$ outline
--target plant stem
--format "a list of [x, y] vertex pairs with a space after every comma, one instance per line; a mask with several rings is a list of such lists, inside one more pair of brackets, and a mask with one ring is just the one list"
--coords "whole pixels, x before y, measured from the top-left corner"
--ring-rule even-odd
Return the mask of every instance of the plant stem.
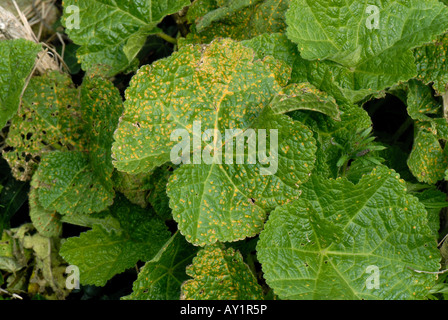
[[345, 177], [347, 173], [348, 166], [350, 159], [348, 159], [344, 164], [342, 170], [342, 177]]
[[393, 142], [397, 142], [397, 141], [407, 130], [413, 123], [415, 121], [411, 118], [407, 118], [407, 120], [401, 125], [392, 138]]
[[168, 42], [173, 44], [176, 45], [177, 45], [177, 40], [174, 38], [162, 32], [161, 33], [157, 33], [156, 35], [161, 38]]

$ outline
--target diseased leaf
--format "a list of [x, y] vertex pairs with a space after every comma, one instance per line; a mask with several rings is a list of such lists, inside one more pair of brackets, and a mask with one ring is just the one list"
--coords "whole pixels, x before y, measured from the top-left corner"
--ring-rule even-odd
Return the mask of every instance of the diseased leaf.
[[[204, 129], [222, 133], [213, 143], [216, 155], [210, 159], [183, 165], [173, 173], [167, 188], [174, 219], [178, 222], [180, 230], [190, 242], [202, 245], [218, 241], [234, 241], [257, 234], [261, 230], [267, 211], [299, 195], [298, 185], [307, 180], [314, 163], [315, 146], [311, 131], [300, 123], [291, 121], [289, 117], [273, 112], [268, 105], [271, 99], [282, 92], [275, 75], [262, 61], [254, 59], [252, 50], [230, 40], [220, 40], [206, 46], [186, 46], [169, 58], [140, 69], [126, 93], [125, 110], [115, 134], [115, 141], [112, 148], [115, 166], [118, 170], [136, 174], [149, 171], [169, 161], [175, 142], [170, 136], [177, 129], [182, 129], [194, 140]], [[238, 159], [256, 156], [256, 151], [246, 149], [238, 154], [230, 153], [225, 157], [224, 144], [232, 145], [229, 136], [225, 137], [226, 130], [241, 129], [241, 137], [248, 128], [254, 131], [266, 130], [266, 150], [270, 150], [271, 131], [278, 132], [278, 160], [264, 165], [257, 163], [240, 164]], [[207, 146], [207, 141], [202, 135], [201, 150]]]
[[41, 46], [31, 41], [23, 39], [8, 40], [0, 41], [0, 129], [6, 125], [7, 121], [11, 119], [17, 111], [19, 107], [21, 95], [25, 85], [25, 81], [32, 71], [37, 55], [41, 51]]
[[[125, 70], [132, 64], [145, 42], [147, 36], [161, 32], [157, 26], [165, 16], [178, 12], [184, 7], [191, 3], [187, 0], [155, 0], [151, 1], [125, 0], [65, 0], [63, 4], [65, 11], [62, 21], [71, 40], [76, 44], [82, 46], [77, 50], [77, 55], [82, 65], [83, 70], [88, 70], [97, 65], [105, 66], [104, 72], [106, 76], [112, 76]], [[74, 11], [66, 9], [75, 5], [79, 11], [79, 26], [74, 26]]]
[[446, 60], [448, 44], [448, 33], [439, 37], [431, 43], [415, 49], [414, 54], [418, 73], [417, 78], [421, 80], [426, 84], [432, 83], [435, 90], [438, 95], [442, 95], [447, 91], [448, 79], [448, 61]]
[[88, 159], [82, 152], [54, 152], [46, 154], [43, 158], [38, 170], [33, 177], [32, 184], [38, 188], [38, 195], [39, 201], [46, 210], [54, 210], [62, 214], [89, 213], [102, 211], [107, 207], [112, 204], [113, 196], [113, 190], [103, 185], [100, 179], [95, 176]]
[[408, 160], [408, 166], [413, 175], [421, 182], [425, 182], [430, 184], [434, 184], [438, 181], [444, 179], [444, 174], [448, 164], [448, 157], [442, 148], [436, 136], [425, 127], [419, 127], [416, 135], [411, 153]]
[[419, 273], [412, 270], [435, 272], [440, 268], [440, 255], [437, 249], [437, 242], [433, 232], [429, 229], [427, 213], [423, 205], [414, 197], [407, 194], [405, 184], [395, 172], [383, 165], [363, 177], [356, 186], [344, 178], [329, 180], [314, 176], [306, 186], [299, 200], [278, 208], [272, 213], [261, 235], [257, 246], [258, 258], [262, 265], [266, 281], [282, 299], [422, 299], [436, 282], [437, 274]]
[[422, 121], [433, 121], [437, 115], [442, 115], [441, 112], [442, 106], [439, 102], [434, 99], [432, 91], [430, 87], [423, 85], [420, 81], [412, 79], [413, 80], [408, 81], [407, 100], [407, 110], [409, 115], [413, 120]]
[[169, 233], [164, 223], [155, 217], [151, 212], [132, 204], [122, 196], [117, 196], [115, 203], [110, 209], [111, 213], [120, 223], [120, 231], [114, 230], [107, 230], [99, 224], [93, 225], [92, 229], [83, 233], [78, 237], [69, 238], [62, 246], [60, 253], [63, 258], [71, 264], [78, 266], [80, 271], [80, 283], [85, 284], [92, 284], [98, 286], [104, 286], [109, 279], [135, 265], [139, 260], [148, 261], [154, 256], [169, 238]]
[[12, 169], [14, 176], [20, 180], [29, 180], [36, 169], [41, 157], [47, 152], [55, 150], [67, 151], [72, 149], [83, 150], [86, 142], [82, 134], [85, 128], [82, 122], [78, 93], [68, 75], [64, 75], [57, 72], [52, 72], [46, 75], [32, 78], [24, 94], [20, 111], [12, 120], [6, 143], [10, 148], [3, 150], [3, 155]]
[[170, 238], [160, 250], [154, 258], [146, 263], [141, 269], [137, 279], [133, 285], [133, 294], [122, 298], [124, 300], [178, 300], [180, 297], [182, 283], [188, 279], [185, 269], [191, 263], [194, 256], [196, 255], [197, 249], [185, 241], [184, 237], [177, 232], [177, 233]]
[[82, 120], [84, 145], [82, 151], [53, 152], [45, 154], [33, 179], [33, 184], [38, 188], [39, 200], [43, 207], [48, 210], [54, 210], [61, 214], [85, 213], [100, 212], [112, 204], [114, 194], [112, 178], [113, 168], [111, 160], [111, 150], [112, 136], [122, 110], [121, 98], [117, 89], [109, 82], [99, 77], [91, 76], [85, 78], [80, 91], [80, 102], [81, 108], [79, 116]]
[[241, 254], [232, 248], [225, 249], [223, 246], [216, 244], [202, 249], [193, 260], [193, 264], [187, 267], [187, 273], [192, 279], [185, 282], [182, 286], [181, 300], [263, 300], [262, 291], [250, 269], [243, 261]]
[[227, 0], [223, 1], [217, 0], [196, 0], [189, 9], [187, 16], [188, 21], [193, 24], [191, 30], [186, 39], [187, 43], [208, 43], [217, 38], [231, 38], [235, 40], [249, 39], [264, 33], [283, 32], [286, 28], [285, 17], [285, 13], [288, 8], [290, 0], [249, 0], [237, 1]]
[[[278, 166], [276, 171], [271, 174], [263, 175], [259, 172], [264, 168], [259, 164], [254, 165], [248, 164], [192, 164], [184, 165], [174, 172], [170, 179], [167, 189], [174, 218], [178, 223], [179, 228], [189, 241], [195, 244], [203, 245], [220, 241], [235, 241], [253, 236], [260, 232], [267, 214], [270, 210], [295, 198], [300, 195], [299, 186], [307, 180], [314, 165], [314, 158], [315, 147], [311, 132], [306, 127], [284, 115], [277, 115], [270, 109], [266, 108], [254, 127], [269, 130], [273, 129], [278, 130]], [[271, 141], [269, 135], [266, 141]]]

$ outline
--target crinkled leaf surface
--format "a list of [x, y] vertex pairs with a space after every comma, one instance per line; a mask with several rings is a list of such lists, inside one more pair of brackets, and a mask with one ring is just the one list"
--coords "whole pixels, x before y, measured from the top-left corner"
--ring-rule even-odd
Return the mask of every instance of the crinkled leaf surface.
[[147, 197], [147, 200], [151, 205], [159, 217], [166, 220], [172, 218], [171, 210], [169, 206], [169, 199], [166, 190], [169, 179], [173, 169], [170, 165], [167, 164], [155, 169], [151, 176], [149, 180], [148, 187], [151, 190]]
[[314, 163], [315, 142], [309, 129], [286, 116], [274, 113], [268, 104], [274, 96], [282, 92], [275, 75], [260, 61], [254, 59], [252, 50], [230, 40], [214, 41], [210, 46], [186, 46], [169, 58], [155, 63], [150, 67], [143, 67], [133, 79], [126, 93], [125, 111], [121, 118], [113, 146], [114, 164], [120, 171], [135, 173], [146, 172], [170, 160], [171, 149], [177, 144], [169, 138], [175, 129], [185, 129], [191, 139], [196, 139], [193, 127], [196, 121], [201, 121], [199, 131], [211, 130], [222, 134], [213, 138], [212, 148], [225, 155], [224, 141], [226, 129], [255, 130], [261, 129], [266, 130], [266, 150], [270, 150], [270, 130], [278, 130], [278, 167], [269, 174], [261, 174], [261, 170], [269, 170], [260, 163], [248, 164], [237, 164], [234, 158], [240, 155], [248, 159], [249, 155], [255, 156], [254, 151], [245, 149], [244, 154], [233, 153], [232, 163], [217, 156], [212, 158], [210, 162], [202, 161], [183, 165], [171, 175], [167, 190], [174, 218], [179, 224], [180, 229], [190, 242], [202, 245], [219, 241], [234, 241], [256, 234], [261, 230], [267, 211], [299, 194], [298, 185], [306, 181]]
[[[269, 55], [274, 57], [279, 60], [283, 61], [292, 68], [290, 83], [310, 83], [320, 90], [325, 92], [334, 98], [339, 103], [345, 104], [358, 102], [384, 88], [378, 79], [366, 82], [358, 77], [354, 71], [332, 61], [327, 60], [315, 61], [304, 60], [301, 56], [296, 45], [283, 34], [274, 33], [272, 34], [264, 34], [249, 40], [243, 41], [244, 45], [254, 49], [258, 58], [262, 58]], [[414, 74], [414, 70], [409, 72], [404, 69], [400, 69], [400, 74], [408, 74], [411, 78]]]
[[3, 156], [8, 162], [16, 178], [20, 180], [26, 180], [30, 179], [35, 170], [40, 159], [44, 153], [56, 150], [66, 151], [72, 149], [83, 150], [86, 142], [82, 134], [84, 129], [81, 117], [81, 110], [78, 97], [78, 91], [74, 86], [69, 76], [54, 72], [45, 75], [32, 78], [23, 96], [21, 108], [17, 115], [13, 117], [6, 143], [10, 148], [3, 150]]
[[425, 45], [414, 50], [415, 61], [417, 66], [418, 73], [417, 77], [427, 84], [432, 82], [437, 94], [441, 95], [446, 92], [448, 83], [448, 61], [446, 60], [448, 44], [448, 34], [446, 34], [441, 36], [430, 44]]
[[208, 43], [216, 38], [224, 38], [228, 37], [237, 40], [249, 39], [264, 33], [283, 32], [286, 28], [285, 17], [285, 13], [289, 6], [289, 0], [251, 0], [235, 1], [227, 0], [223, 1], [219, 0], [196, 0], [189, 9], [187, 16], [188, 21], [193, 24], [186, 40], [189, 43]]
[[444, 179], [445, 171], [448, 166], [448, 157], [446, 153], [443, 149], [436, 135], [433, 134], [430, 129], [424, 127], [420, 127], [415, 137], [413, 147], [407, 163], [411, 172], [421, 182], [425, 182], [430, 184], [434, 184], [438, 181]]
[[191, 264], [192, 260], [196, 254], [197, 248], [186, 242], [183, 236], [178, 232], [171, 237], [152, 260], [147, 262], [141, 269], [137, 279], [133, 285], [133, 290], [132, 294], [123, 298], [125, 300], [178, 300], [180, 297], [182, 283], [189, 278], [185, 270], [187, 266]]
[[181, 299], [186, 300], [263, 300], [262, 291], [250, 269], [244, 262], [240, 253], [232, 248], [225, 249], [223, 246], [216, 244], [204, 248], [198, 252], [197, 256], [193, 260], [193, 264], [187, 267], [187, 273], [192, 279], [185, 282], [182, 286], [182, 292]]
[[412, 150], [407, 162], [410, 170], [418, 181], [433, 184], [444, 178], [444, 173], [448, 165], [448, 158], [446, 152], [440, 143], [438, 139], [447, 139], [448, 123], [443, 117], [442, 104], [434, 99], [432, 89], [418, 80], [409, 80], [407, 88], [407, 110], [410, 117], [416, 121], [415, 127], [416, 133]]
[[[380, 91], [400, 81], [405, 81], [417, 75], [417, 71], [411, 49], [432, 41], [447, 30], [448, 20], [448, 8], [436, 0], [425, 1], [413, 0], [390, 0], [373, 3], [354, 1], [342, 1], [334, 2], [322, 1], [292, 0], [287, 16], [287, 34], [290, 39], [297, 44], [303, 58], [309, 60], [329, 60], [335, 63], [330, 68], [339, 86], [350, 88], [346, 94], [353, 102], [365, 95], [364, 90]], [[374, 5], [379, 14], [375, 17], [375, 10], [370, 5]], [[378, 28], [375, 27], [375, 20], [378, 21]]]
[[286, 88], [284, 94], [276, 96], [272, 101], [270, 105], [275, 113], [285, 113], [298, 110], [308, 110], [320, 112], [329, 116], [338, 122], [340, 119], [340, 111], [338, 106], [333, 98], [327, 94], [318, 90], [308, 83], [302, 83], [300, 84], [294, 84]]
[[421, 192], [415, 192], [411, 194], [418, 198], [420, 202], [424, 205], [428, 213], [428, 225], [435, 236], [438, 237], [438, 231], [440, 228], [440, 213], [441, 209], [447, 207], [448, 203], [446, 200], [446, 194], [438, 189], [434, 185], [434, 187], [424, 190]]
[[408, 81], [407, 92], [407, 110], [410, 117], [415, 120], [420, 121], [427, 121], [432, 122], [438, 114], [440, 117], [441, 115], [442, 104], [434, 99], [432, 91], [430, 87], [424, 85], [418, 80], [413, 79]]
[[20, 102], [20, 97], [26, 81], [32, 70], [36, 60], [37, 55], [41, 49], [40, 45], [23, 39], [8, 40], [0, 41], [0, 129], [6, 125], [7, 121], [11, 119], [18, 110]]
[[292, 119], [299, 121], [311, 128], [317, 143], [317, 157], [315, 171], [322, 175], [335, 178], [340, 174], [338, 164], [339, 159], [344, 156], [351, 156], [358, 147], [360, 140], [359, 131], [370, 129], [372, 125], [371, 119], [368, 114], [364, 109], [357, 106], [343, 105], [339, 108], [341, 121], [336, 121], [323, 114], [298, 110], [289, 114]]
[[[187, 0], [146, 0], [142, 1], [136, 0], [65, 0], [63, 4], [65, 11], [62, 21], [71, 40], [81, 46], [78, 50], [77, 54], [84, 70], [88, 70], [99, 64], [106, 66], [106, 75], [112, 76], [126, 69], [133, 61], [142, 47], [148, 35], [161, 32], [157, 26], [165, 16], [175, 13], [191, 3]], [[66, 10], [71, 6], [76, 6], [79, 11], [79, 26], [74, 26], [76, 10]]]
[[[299, 200], [278, 208], [272, 212], [258, 243], [257, 251], [267, 282], [282, 299], [422, 299], [438, 277], [434, 274], [418, 273], [412, 270], [435, 272], [440, 268], [440, 255], [437, 249], [437, 241], [428, 226], [428, 218], [424, 206], [414, 197], [407, 194], [405, 184], [395, 172], [385, 167], [381, 166], [364, 176], [356, 186], [344, 178], [333, 180], [326, 180], [314, 175], [305, 188]], [[371, 276], [377, 276], [379, 287], [370, 287], [373, 281]]]
[[40, 204], [38, 200], [38, 194], [37, 189], [32, 188], [29, 194], [30, 217], [33, 225], [36, 229], [42, 236], [50, 238], [59, 236], [62, 230], [62, 224], [60, 220], [60, 216], [57, 212], [44, 209]]
[[[448, 14], [448, 8], [436, 0], [421, 1], [415, 0], [387, 0], [375, 3], [378, 14], [378, 28], [374, 27], [376, 22], [371, 19], [375, 11], [369, 9], [370, 3], [351, 0], [330, 2], [324, 1], [292, 0], [287, 16], [288, 27], [287, 34], [292, 41], [297, 43], [303, 58], [309, 60], [328, 59], [348, 67], [367, 65], [373, 66], [372, 62], [387, 61], [400, 62], [392, 55], [397, 54], [402, 57], [401, 53], [429, 42], [447, 30]], [[386, 70], [392, 66], [388, 64], [387, 66], [381, 66], [382, 70]]]
[[122, 196], [117, 196], [115, 203], [110, 209], [111, 214], [120, 222], [120, 230], [107, 230], [99, 224], [93, 225], [92, 229], [83, 233], [78, 237], [69, 238], [63, 245], [60, 251], [61, 256], [71, 264], [78, 266], [80, 271], [80, 283], [85, 284], [91, 284], [103, 287], [109, 279], [135, 265], [139, 260], [148, 261], [154, 256], [169, 238], [169, 233], [164, 223], [154, 216], [152, 212], [131, 203]]
[[149, 189], [148, 182], [152, 174], [142, 175], [134, 175], [118, 171], [113, 171], [113, 178], [114, 186], [115, 190], [125, 195], [129, 201], [142, 207], [146, 207], [148, 203], [147, 203], [146, 199]]
[[45, 154], [32, 182], [38, 187], [39, 201], [45, 209], [55, 210], [61, 214], [86, 213], [100, 212], [112, 204], [114, 194], [112, 179], [113, 168], [111, 160], [111, 147], [113, 131], [116, 126], [122, 110], [122, 104], [120, 94], [112, 83], [99, 77], [91, 76], [86, 77], [80, 90], [80, 103], [82, 107], [80, 111], [80, 116], [83, 122], [83, 137], [86, 142], [82, 151], [53, 152]]
[[178, 223], [179, 228], [189, 241], [195, 244], [202, 245], [219, 241], [234, 241], [255, 235], [262, 229], [267, 213], [278, 205], [283, 204], [300, 195], [299, 186], [307, 180], [314, 165], [315, 143], [311, 132], [306, 127], [284, 115], [277, 115], [268, 108], [258, 120], [257, 127], [269, 130], [274, 128], [278, 130], [278, 169], [273, 175], [260, 175], [260, 165], [240, 164], [194, 164], [184, 165], [174, 172], [170, 179], [167, 189], [174, 218]]

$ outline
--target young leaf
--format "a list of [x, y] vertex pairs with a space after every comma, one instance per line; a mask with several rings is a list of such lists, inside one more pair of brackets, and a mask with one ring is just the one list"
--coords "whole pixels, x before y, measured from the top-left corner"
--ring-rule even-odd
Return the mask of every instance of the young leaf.
[[358, 152], [368, 150], [366, 149], [359, 150], [360, 144], [364, 141], [360, 135], [361, 131], [371, 130], [372, 126], [371, 120], [367, 112], [363, 109], [357, 106], [347, 105], [341, 105], [339, 109], [340, 113], [341, 121], [335, 121], [327, 116], [319, 113], [312, 113], [304, 111], [295, 111], [289, 114], [292, 119], [303, 123], [313, 130], [315, 138], [317, 142], [316, 165], [315, 171], [321, 175], [336, 178], [341, 174], [340, 169], [341, 161], [342, 165], [355, 157]]
[[60, 215], [55, 211], [45, 210], [40, 204], [38, 200], [38, 192], [36, 188], [32, 188], [29, 194], [30, 217], [32, 222], [38, 233], [45, 237], [49, 238], [53, 237], [57, 237], [61, 234], [62, 228], [62, 224], [60, 219]]
[[185, 269], [191, 263], [193, 258], [196, 254], [197, 248], [185, 241], [184, 237], [177, 232], [177, 233], [170, 238], [151, 261], [148, 261], [141, 269], [137, 279], [133, 285], [133, 294], [122, 298], [124, 300], [178, 300], [180, 297], [182, 283], [188, 279]]
[[69, 238], [63, 245], [60, 251], [61, 256], [71, 264], [78, 266], [80, 271], [80, 283], [85, 284], [92, 284], [98, 286], [104, 286], [109, 279], [135, 265], [139, 260], [148, 261], [154, 256], [169, 238], [169, 233], [164, 223], [153, 216], [151, 212], [132, 204], [122, 196], [117, 196], [115, 203], [110, 209], [111, 214], [120, 222], [120, 231], [112, 230], [107, 230], [99, 224], [93, 225], [92, 229], [83, 233], [78, 237]]
[[193, 260], [193, 264], [187, 267], [187, 273], [192, 279], [185, 282], [182, 286], [181, 300], [263, 300], [262, 291], [250, 269], [243, 261], [241, 254], [232, 248], [225, 249], [222, 245], [215, 244], [202, 249]]
[[405, 184], [395, 172], [381, 165], [365, 176], [355, 185], [344, 178], [329, 180], [314, 176], [306, 186], [299, 200], [278, 208], [272, 212], [258, 243], [257, 248], [258, 254], [267, 282], [282, 299], [421, 299], [428, 293], [428, 289], [435, 284], [437, 274], [419, 273], [414, 271], [438, 272], [440, 265], [440, 258], [434, 233], [429, 229], [427, 213], [423, 205], [414, 197], [407, 194]]
[[275, 113], [285, 113], [300, 110], [308, 110], [320, 112], [327, 115], [337, 121], [340, 121], [340, 111], [338, 106], [333, 98], [327, 94], [318, 90], [308, 83], [302, 83], [300, 84], [294, 84], [286, 88], [284, 93], [275, 97], [272, 101], [270, 105]]
[[19, 107], [21, 95], [27, 78], [30, 74], [36, 61], [36, 57], [42, 48], [39, 44], [23, 39], [8, 40], [0, 41], [0, 127], [1, 129], [6, 125], [7, 121], [11, 119], [17, 111]]
[[[123, 0], [110, 1], [98, 0], [64, 0], [65, 11], [62, 21], [71, 40], [81, 46], [78, 50], [77, 54], [84, 70], [88, 70], [97, 65], [102, 65], [106, 67], [105, 76], [113, 76], [129, 67], [143, 46], [147, 36], [161, 32], [157, 26], [165, 16], [178, 12], [184, 7], [191, 3], [187, 0], [155, 0], [151, 1]], [[75, 25], [77, 13], [79, 25]], [[74, 5], [78, 10], [72, 10]]]
[[125, 172], [114, 171], [112, 179], [113, 179], [114, 185], [115, 190], [125, 195], [128, 200], [133, 203], [145, 208], [148, 204], [146, 200], [147, 195], [150, 190], [148, 184], [151, 174], [145, 175], [135, 175], [124, 173]]
[[151, 190], [147, 197], [147, 200], [151, 205], [159, 217], [165, 220], [172, 218], [171, 210], [169, 206], [169, 199], [166, 190], [169, 179], [172, 173], [172, 168], [168, 165], [164, 165], [160, 167], [155, 169], [150, 178], [148, 188]]

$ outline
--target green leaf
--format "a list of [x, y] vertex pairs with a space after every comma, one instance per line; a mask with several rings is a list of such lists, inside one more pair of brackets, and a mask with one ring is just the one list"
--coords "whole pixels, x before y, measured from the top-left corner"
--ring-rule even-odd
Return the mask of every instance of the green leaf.
[[187, 43], [208, 43], [216, 38], [231, 38], [235, 40], [249, 39], [264, 33], [283, 32], [286, 28], [285, 17], [285, 13], [289, 6], [289, 0], [253, 0], [233, 1], [227, 0], [223, 1], [217, 0], [195, 0], [189, 9], [187, 16], [188, 21], [192, 24], [191, 31], [186, 40]]
[[29, 194], [29, 202], [30, 210], [29, 214], [33, 225], [39, 233], [43, 236], [48, 238], [60, 236], [62, 229], [62, 224], [60, 219], [60, 215], [55, 211], [45, 210], [40, 204], [38, 198], [38, 193], [37, 189], [32, 188]]
[[[115, 167], [119, 170], [135, 174], [145, 172], [170, 161], [171, 151], [176, 145], [170, 135], [177, 129], [184, 129], [190, 138], [196, 139], [197, 135], [208, 129], [221, 132], [221, 139], [225, 139], [225, 129], [255, 130], [266, 129], [266, 141], [271, 141], [271, 129], [278, 132], [278, 171], [263, 175], [267, 169], [260, 163], [240, 165], [236, 163], [235, 158], [242, 156], [246, 159], [255, 152], [245, 147], [244, 154], [228, 156], [233, 162], [215, 157], [209, 162], [193, 160], [197, 163], [183, 165], [172, 174], [167, 190], [174, 218], [179, 224], [180, 229], [190, 242], [202, 245], [219, 241], [234, 241], [257, 234], [261, 230], [267, 211], [299, 194], [298, 185], [306, 181], [313, 166], [315, 148], [312, 133], [308, 128], [284, 115], [274, 113], [269, 106], [271, 99], [282, 92], [275, 75], [262, 61], [254, 60], [253, 51], [228, 39], [214, 42], [208, 46], [191, 46], [183, 47], [171, 57], [142, 68], [132, 80], [126, 94], [125, 110], [115, 134], [115, 141], [112, 147]], [[225, 140], [215, 140], [215, 149], [224, 151]], [[206, 146], [204, 139], [201, 143], [201, 149]], [[201, 121], [198, 128], [194, 120]]]
[[83, 233], [78, 237], [69, 238], [62, 246], [59, 254], [69, 263], [78, 266], [80, 271], [80, 283], [85, 284], [92, 284], [98, 286], [104, 286], [109, 279], [135, 265], [139, 260], [148, 261], [154, 256], [169, 238], [169, 233], [164, 223], [153, 216], [151, 212], [132, 204], [122, 196], [117, 196], [115, 203], [110, 209], [111, 214], [120, 222], [120, 231], [114, 230], [107, 230], [99, 224], [93, 225], [92, 229]]
[[[283, 61], [292, 68], [290, 83], [310, 83], [320, 90], [334, 97], [337, 102], [341, 104], [351, 104], [359, 101], [372, 94], [378, 94], [373, 89], [376, 85], [374, 81], [364, 83], [351, 70], [331, 61], [311, 61], [303, 59], [297, 49], [297, 45], [292, 42], [283, 34], [278, 34], [274, 33], [261, 35], [250, 40], [244, 41], [241, 43], [255, 50], [257, 58], [262, 58], [266, 56], [272, 56], [277, 59]], [[405, 73], [406, 69], [399, 72]]]
[[[155, 0], [151, 1], [123, 0], [112, 1], [108, 0], [64, 0], [65, 11], [62, 21], [71, 40], [81, 46], [78, 50], [77, 54], [84, 70], [88, 70], [97, 65], [102, 65], [106, 67], [105, 76], [112, 76], [125, 70], [133, 61], [144, 44], [147, 36], [161, 32], [157, 26], [164, 17], [177, 12], [191, 3], [187, 0]], [[79, 10], [79, 26], [72, 25], [76, 12], [67, 11], [68, 6], [76, 6]]]
[[122, 298], [124, 300], [178, 300], [180, 297], [182, 283], [188, 279], [185, 269], [191, 263], [194, 256], [196, 255], [197, 249], [185, 241], [184, 237], [177, 232], [177, 233], [170, 238], [151, 261], [148, 261], [141, 269], [136, 280], [133, 285], [133, 294]]
[[0, 159], [0, 181], [3, 186], [0, 191], [0, 232], [10, 227], [10, 220], [19, 210], [25, 203], [27, 201], [29, 189], [29, 183], [22, 182], [17, 180], [13, 178], [9, 171], [7, 163]]
[[113, 170], [110, 147], [112, 143], [113, 133], [122, 110], [122, 104], [120, 94], [112, 83], [99, 77], [90, 76], [85, 78], [79, 92], [80, 98], [79, 102], [80, 110], [78, 115], [82, 120], [82, 134], [81, 138], [84, 143], [81, 150], [60, 152], [52, 152], [44, 155], [37, 171], [33, 178], [33, 184], [38, 187], [39, 201], [46, 210], [54, 210], [61, 214], [86, 213], [99, 212], [111, 205], [114, 197], [112, 177]]
[[341, 121], [339, 108], [334, 99], [327, 94], [318, 90], [311, 85], [306, 83], [294, 84], [286, 88], [284, 93], [275, 97], [272, 101], [270, 105], [274, 112], [279, 114], [299, 110], [308, 110], [320, 112], [327, 115], [337, 121]]
[[357, 106], [345, 105], [341, 105], [339, 109], [340, 113], [341, 121], [336, 121], [323, 114], [304, 111], [295, 111], [289, 114], [292, 119], [303, 123], [313, 130], [315, 138], [317, 142], [317, 157], [315, 171], [321, 175], [336, 178], [341, 174], [340, 169], [340, 162], [345, 162], [357, 157], [357, 154], [366, 152], [368, 147], [359, 149], [363, 144], [363, 140], [361, 133], [366, 130], [371, 130], [372, 126], [371, 120], [367, 112], [363, 109]]
[[437, 275], [412, 271], [438, 272], [440, 265], [440, 258], [434, 233], [429, 229], [427, 213], [423, 205], [414, 197], [407, 194], [405, 184], [395, 172], [381, 165], [370, 174], [363, 176], [356, 186], [344, 178], [328, 180], [313, 175], [312, 181], [304, 187], [304, 191], [299, 200], [276, 209], [271, 215], [257, 245], [258, 258], [262, 265], [265, 278], [269, 286], [283, 299], [423, 299], [436, 281]]
[[150, 178], [148, 185], [150, 192], [148, 195], [147, 200], [151, 205], [159, 217], [165, 220], [171, 219], [173, 215], [169, 206], [169, 199], [166, 190], [169, 179], [172, 173], [172, 166], [164, 165], [160, 167], [155, 169]]
[[433, 186], [421, 192], [414, 192], [411, 194], [418, 198], [420, 202], [424, 205], [428, 213], [428, 225], [433, 232], [434, 236], [438, 239], [438, 231], [440, 228], [440, 212], [442, 208], [448, 207], [448, 203], [446, 200], [446, 194]]
[[426, 84], [432, 83], [435, 90], [438, 95], [442, 95], [447, 91], [448, 77], [448, 61], [446, 61], [448, 42], [448, 34], [445, 34], [433, 41], [433, 43], [425, 45], [414, 50], [414, 54], [418, 72], [417, 78], [421, 80]]
[[262, 291], [250, 269], [243, 261], [241, 254], [232, 248], [225, 249], [222, 245], [215, 244], [202, 249], [193, 260], [193, 264], [187, 267], [187, 273], [192, 279], [185, 282], [182, 286], [181, 300], [263, 300]]
[[145, 208], [148, 204], [146, 200], [147, 195], [149, 191], [148, 181], [151, 175], [135, 175], [124, 173], [125, 172], [114, 171], [113, 173], [114, 189], [119, 192], [125, 195], [128, 200], [133, 203]]
[[38, 188], [38, 195], [39, 201], [43, 207], [48, 210], [54, 210], [62, 214], [69, 214], [98, 212], [103, 210], [112, 204], [113, 196], [113, 190], [103, 185], [100, 180], [95, 175], [85, 154], [73, 151], [71, 152], [53, 152], [45, 155], [37, 171], [33, 177], [32, 184]]
[[444, 179], [445, 175], [445, 171], [448, 166], [448, 157], [442, 148], [438, 139], [431, 131], [424, 127], [417, 127], [418, 131], [415, 138], [412, 150], [407, 163], [412, 174], [421, 182], [425, 182], [430, 184], [434, 184], [438, 181]]
[[8, 40], [0, 41], [0, 127], [1, 129], [6, 125], [7, 121], [11, 119], [17, 111], [19, 107], [21, 95], [27, 78], [31, 73], [36, 60], [36, 55], [42, 50], [41, 46], [33, 42], [23, 39], [17, 39], [13, 40]]
[[[421, 1], [415, 0], [388, 0], [375, 3], [378, 11], [377, 28], [373, 19], [376, 11], [369, 8], [370, 4], [356, 1], [336, 2], [330, 4], [323, 1], [310, 2], [305, 0], [292, 0], [289, 10], [286, 15], [288, 25], [287, 34], [292, 41], [297, 43], [303, 58], [309, 60], [328, 59], [350, 68], [354, 67], [373, 66], [372, 61], [394, 61], [399, 65], [398, 57], [402, 57], [401, 53], [429, 42], [447, 30], [448, 8], [436, 0]], [[383, 70], [388, 70], [383, 66], [379, 67]], [[399, 54], [394, 58], [392, 54]]]
[[[287, 32], [288, 37], [297, 44], [303, 58], [309, 60], [328, 60], [334, 63], [330, 68], [338, 85], [346, 90], [345, 94], [351, 102], [358, 101], [368, 94], [370, 89], [374, 93], [391, 86], [401, 81], [405, 81], [417, 75], [417, 71], [411, 49], [415, 48], [431, 41], [447, 30], [448, 20], [448, 8], [436, 0], [425, 1], [413, 0], [389, 0], [375, 3], [378, 11], [377, 18], [371, 3], [355, 1], [329, 3], [321, 1], [291, 0], [290, 10], [286, 14], [288, 27]], [[376, 29], [375, 20], [379, 22]]]

